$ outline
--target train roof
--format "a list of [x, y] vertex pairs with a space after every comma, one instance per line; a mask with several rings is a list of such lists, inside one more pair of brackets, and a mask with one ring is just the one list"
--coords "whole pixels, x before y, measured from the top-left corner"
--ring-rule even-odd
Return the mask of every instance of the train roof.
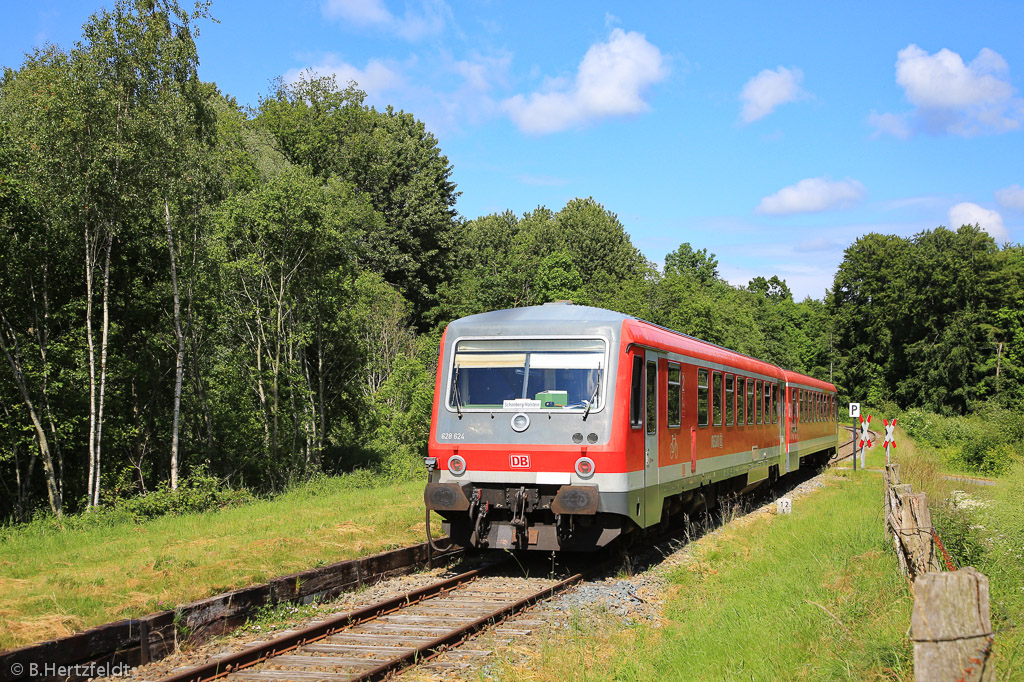
[[660, 325], [655, 324], [634, 316], [601, 308], [574, 304], [568, 301], [559, 301], [541, 305], [490, 311], [461, 318], [450, 323], [448, 331], [456, 336], [465, 335], [498, 335], [504, 333], [508, 324], [535, 323], [541, 332], [551, 333], [567, 322], [579, 325], [586, 334], [604, 328], [620, 330], [626, 321], [635, 332], [643, 329], [665, 340], [671, 339], [690, 351], [700, 351], [700, 355], [713, 359], [727, 360], [765, 371], [770, 369], [772, 374], [789, 382], [829, 391], [835, 391], [835, 387], [831, 384], [800, 373], [784, 369], [774, 364]]
[[633, 316], [601, 308], [579, 305], [566, 301], [559, 301], [540, 305], [498, 310], [471, 315], [452, 322], [452, 325], [460, 324], [492, 324], [506, 322], [522, 322], [526, 321], [547, 322], [561, 322], [568, 321], [604, 324], [620, 322], [627, 319], [640, 319]]
[[822, 390], [828, 392], [835, 392], [836, 388], [833, 384], [804, 374], [789, 370], [784, 370], [787, 383], [794, 384], [798, 384], [815, 389]]

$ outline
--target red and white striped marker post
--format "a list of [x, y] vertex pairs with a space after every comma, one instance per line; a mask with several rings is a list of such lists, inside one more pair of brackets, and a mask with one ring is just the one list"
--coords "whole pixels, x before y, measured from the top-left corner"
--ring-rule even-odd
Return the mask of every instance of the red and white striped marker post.
[[871, 415], [868, 415], [866, 421], [863, 416], [859, 416], [861, 428], [860, 445], [861, 464], [862, 470], [866, 466], [865, 462], [866, 456], [865, 450], [870, 443], [870, 439], [869, 428], [871, 419]]
[[884, 444], [885, 449], [886, 461], [887, 466], [891, 463], [890, 458], [890, 448], [895, 446], [894, 428], [895, 428], [897, 418], [894, 417], [891, 423], [887, 420], [884, 420], [886, 432]]

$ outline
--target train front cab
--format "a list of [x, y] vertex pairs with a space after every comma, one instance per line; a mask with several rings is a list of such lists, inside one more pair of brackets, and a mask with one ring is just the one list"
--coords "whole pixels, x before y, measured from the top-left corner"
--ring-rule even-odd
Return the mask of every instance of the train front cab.
[[[426, 507], [442, 516], [444, 530], [458, 545], [504, 549], [557, 550], [593, 550], [610, 543], [624, 531], [631, 530], [643, 508], [643, 485], [637, 485], [637, 470], [625, 465], [626, 432], [617, 425], [626, 415], [630, 367], [621, 367], [619, 334], [624, 316], [610, 311], [575, 307], [505, 310], [452, 322], [442, 343], [429, 448], [434, 468], [424, 494]], [[579, 314], [582, 320], [573, 327], [562, 317]]]

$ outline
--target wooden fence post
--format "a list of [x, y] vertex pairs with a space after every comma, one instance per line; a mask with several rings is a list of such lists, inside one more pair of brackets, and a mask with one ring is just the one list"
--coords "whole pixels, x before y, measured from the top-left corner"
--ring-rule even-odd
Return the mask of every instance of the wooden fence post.
[[914, 644], [914, 659], [915, 679], [933, 682], [992, 682], [995, 678], [994, 667], [989, 660], [993, 637], [990, 618], [988, 579], [971, 566], [954, 572], [924, 572], [914, 580], [915, 601], [912, 617], [912, 640]]
[[885, 514], [887, 520], [891, 512], [890, 487], [901, 484], [900, 475], [900, 467], [898, 463], [893, 462], [886, 465], [884, 474], [885, 492]]

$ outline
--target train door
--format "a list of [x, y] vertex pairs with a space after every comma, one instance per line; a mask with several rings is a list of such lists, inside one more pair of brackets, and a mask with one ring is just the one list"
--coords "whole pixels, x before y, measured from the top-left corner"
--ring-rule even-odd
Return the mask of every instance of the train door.
[[791, 386], [787, 383], [785, 387], [785, 443], [784, 454], [782, 459], [784, 463], [780, 468], [780, 474], [784, 474], [789, 472], [789, 455], [791, 446], [795, 442], [796, 424], [795, 404], [796, 388]]
[[647, 527], [660, 521], [663, 502], [660, 495], [659, 480], [659, 427], [658, 418], [660, 401], [659, 397], [659, 356], [658, 352], [647, 350], [645, 354], [645, 422], [644, 517], [643, 526]]
[[786, 429], [785, 408], [786, 404], [785, 389], [785, 385], [777, 381], [774, 385], [774, 419], [777, 423], [777, 428], [779, 451], [779, 474], [782, 475], [783, 469], [789, 467], [782, 467], [782, 460], [786, 459], [788, 464], [788, 454], [786, 448]]

